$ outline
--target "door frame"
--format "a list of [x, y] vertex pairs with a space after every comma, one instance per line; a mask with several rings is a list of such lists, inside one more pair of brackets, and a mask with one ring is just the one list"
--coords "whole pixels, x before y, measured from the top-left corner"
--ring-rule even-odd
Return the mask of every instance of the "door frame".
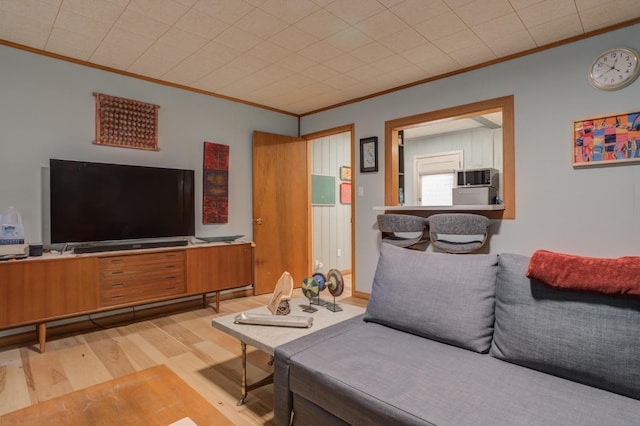
[[[356, 263], [355, 242], [355, 206], [356, 202], [355, 191], [355, 167], [354, 163], [355, 151], [355, 124], [351, 124], [345, 125], [325, 130], [299, 136], [304, 139], [309, 147], [310, 140], [316, 139], [341, 133], [350, 132], [350, 166], [352, 171], [351, 182], [351, 234], [350, 242], [351, 244], [351, 296], [360, 297], [369, 296], [365, 293], [359, 293], [356, 289], [356, 271], [355, 267]], [[313, 244], [313, 235], [311, 229], [309, 229], [309, 243], [311, 248]], [[311, 210], [311, 200], [309, 200], [309, 213]], [[308, 168], [309, 178], [309, 182], [311, 172], [310, 168]], [[310, 165], [311, 158], [309, 153], [308, 160]], [[311, 194], [311, 187], [308, 192]]]

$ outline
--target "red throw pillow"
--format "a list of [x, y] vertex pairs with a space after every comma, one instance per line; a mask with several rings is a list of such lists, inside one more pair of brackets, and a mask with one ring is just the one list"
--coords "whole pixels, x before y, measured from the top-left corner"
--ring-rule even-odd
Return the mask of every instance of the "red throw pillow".
[[628, 256], [615, 259], [585, 257], [551, 252], [544, 250], [537, 250], [531, 257], [526, 274], [527, 278], [532, 278], [554, 287], [576, 290], [594, 291], [609, 294], [640, 295], [640, 256]]

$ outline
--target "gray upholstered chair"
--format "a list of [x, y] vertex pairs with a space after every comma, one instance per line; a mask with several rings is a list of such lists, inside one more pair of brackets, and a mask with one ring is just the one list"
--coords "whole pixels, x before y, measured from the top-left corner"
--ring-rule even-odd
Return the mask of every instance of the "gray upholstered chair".
[[382, 242], [392, 244], [401, 247], [425, 251], [429, 242], [427, 226], [427, 219], [422, 217], [410, 215], [398, 214], [383, 214], [377, 216], [378, 227], [382, 234]]
[[462, 213], [452, 213], [450, 214], [439, 214], [433, 215], [428, 218], [429, 238], [433, 247], [445, 252], [452, 253], [470, 253], [480, 249], [486, 242], [488, 238], [488, 229], [490, 222], [488, 218], [482, 215]]

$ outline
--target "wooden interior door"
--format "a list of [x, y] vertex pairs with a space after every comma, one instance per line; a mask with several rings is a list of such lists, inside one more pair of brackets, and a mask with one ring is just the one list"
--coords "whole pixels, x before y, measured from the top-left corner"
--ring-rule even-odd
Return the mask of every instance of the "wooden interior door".
[[273, 292], [276, 282], [284, 271], [288, 271], [292, 276], [296, 286], [300, 286], [302, 279], [310, 274], [311, 268], [310, 257], [310, 206], [307, 143], [304, 139], [255, 131], [253, 135], [253, 231], [255, 267], [254, 294], [261, 294]]

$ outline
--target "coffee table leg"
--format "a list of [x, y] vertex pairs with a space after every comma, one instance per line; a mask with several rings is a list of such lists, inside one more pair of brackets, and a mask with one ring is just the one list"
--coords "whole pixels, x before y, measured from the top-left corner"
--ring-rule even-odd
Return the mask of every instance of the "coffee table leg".
[[247, 367], [246, 348], [247, 344], [241, 341], [242, 361], [241, 388], [241, 399], [238, 401], [237, 406], [243, 405], [247, 397], [249, 391], [254, 390], [265, 385], [273, 383], [273, 374], [271, 374], [257, 382], [252, 384], [247, 384]]
[[241, 357], [242, 361], [241, 384], [241, 399], [238, 401], [237, 406], [243, 405], [248, 393], [247, 388], [247, 380], [246, 357], [246, 346], [247, 346], [245, 342], [241, 342], [241, 353], [242, 351]]

